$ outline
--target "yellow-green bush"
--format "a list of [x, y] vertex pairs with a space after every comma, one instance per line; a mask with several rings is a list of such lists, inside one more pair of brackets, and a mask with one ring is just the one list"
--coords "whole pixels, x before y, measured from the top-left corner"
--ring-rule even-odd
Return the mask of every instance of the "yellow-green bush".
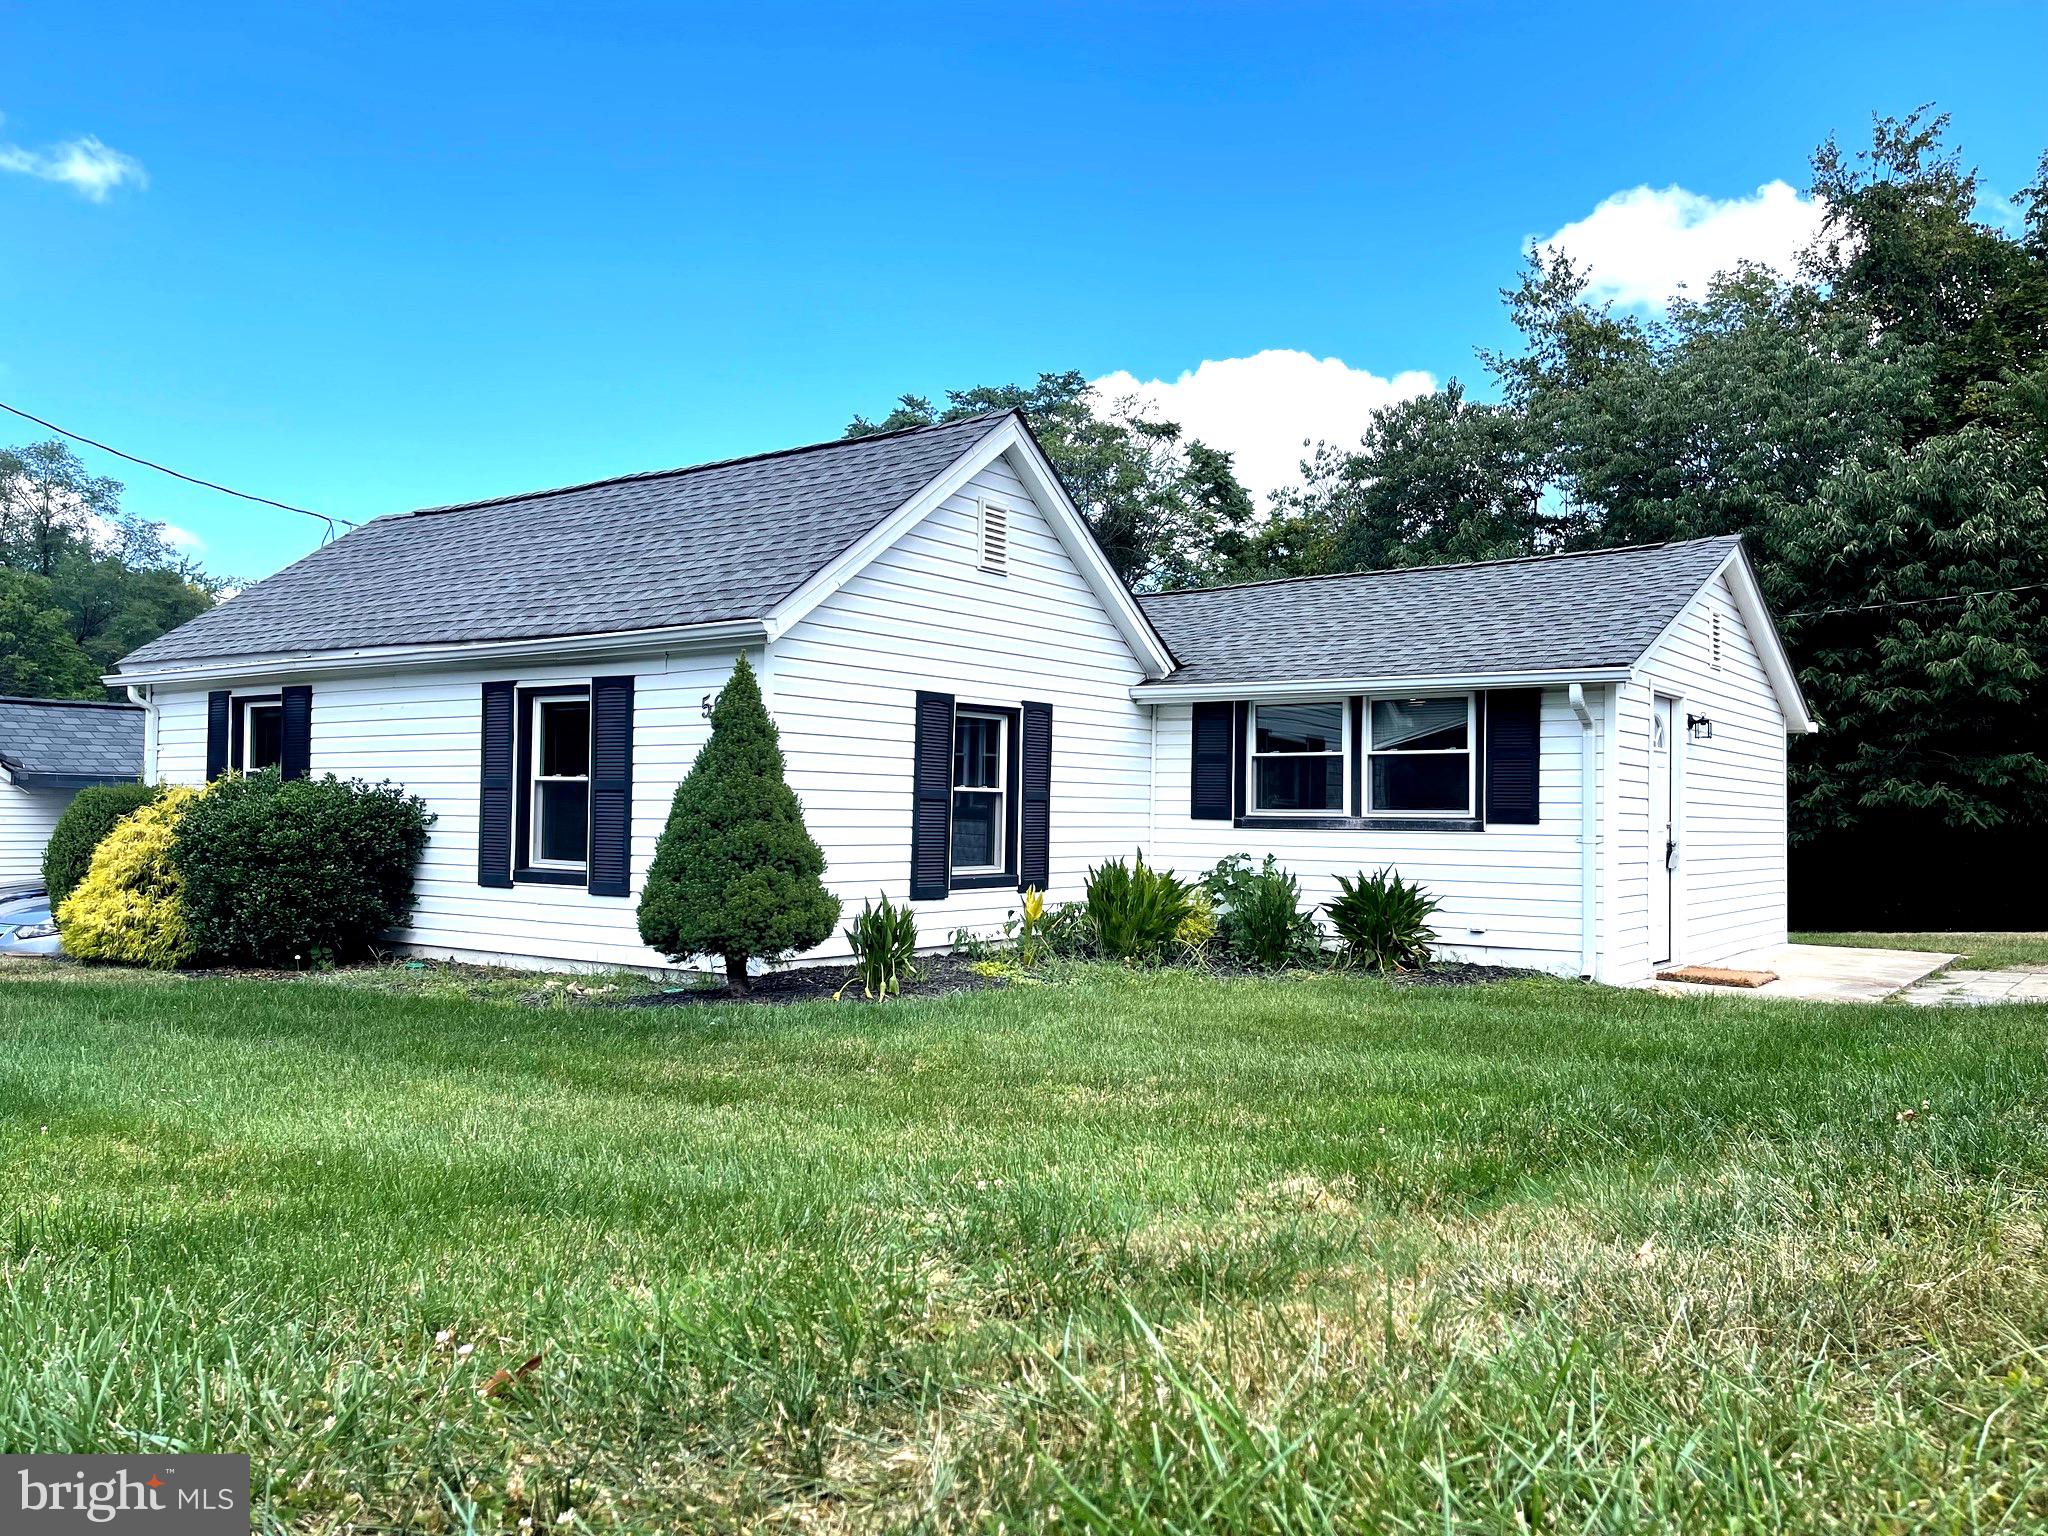
[[191, 950], [181, 899], [182, 885], [171, 858], [175, 829], [185, 810], [205, 792], [192, 787], [173, 787], [154, 802], [121, 819], [98, 844], [84, 879], [61, 904], [56, 915], [65, 951], [74, 957], [170, 969], [189, 959]]

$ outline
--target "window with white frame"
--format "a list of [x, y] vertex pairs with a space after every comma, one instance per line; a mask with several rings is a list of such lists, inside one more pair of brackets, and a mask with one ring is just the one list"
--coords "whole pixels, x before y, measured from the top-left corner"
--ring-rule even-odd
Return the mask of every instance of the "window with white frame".
[[1286, 815], [1342, 815], [1345, 810], [1350, 727], [1348, 702], [1342, 699], [1316, 702], [1254, 704], [1250, 724], [1250, 807], [1254, 813]]
[[1004, 871], [1007, 785], [1007, 717], [961, 710], [954, 719], [951, 866], [955, 874], [995, 874]]
[[252, 774], [267, 768], [281, 766], [283, 709], [280, 700], [249, 700], [242, 704], [241, 761], [238, 766], [241, 773]]
[[1474, 694], [1456, 694], [1424, 697], [1372, 699], [1368, 706], [1367, 813], [1374, 815], [1444, 815], [1467, 816], [1474, 815]]
[[581, 870], [588, 866], [591, 716], [588, 697], [580, 694], [572, 696], [537, 696], [530, 699], [528, 762], [528, 863], [535, 869]]

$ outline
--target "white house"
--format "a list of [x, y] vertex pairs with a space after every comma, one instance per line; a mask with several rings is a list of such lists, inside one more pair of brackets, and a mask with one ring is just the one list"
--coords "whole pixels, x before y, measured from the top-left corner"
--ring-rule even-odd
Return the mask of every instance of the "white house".
[[0, 697], [0, 893], [40, 887], [43, 852], [57, 821], [79, 788], [140, 779], [143, 767], [144, 711], [134, 705]]
[[1070, 899], [1093, 863], [1134, 851], [1193, 876], [1228, 852], [1276, 853], [1320, 902], [1341, 874], [1393, 865], [1443, 899], [1438, 931], [1456, 956], [1626, 982], [1667, 960], [1711, 962], [1785, 938], [1785, 735], [1813, 727], [1740, 545], [1732, 538], [1489, 564], [1305, 579], [1135, 598], [1119, 583], [1019, 415], [1000, 415], [375, 520], [124, 659], [116, 677], [145, 708], [149, 776], [182, 783], [265, 766], [402, 783], [436, 813], [411, 927], [393, 939], [424, 954], [528, 963], [662, 965], [636, 934], [635, 899], [675, 789], [708, 731], [708, 705], [742, 651], [753, 660], [832, 887], [853, 907], [877, 892], [914, 902], [927, 941], [999, 924], [1029, 884]]

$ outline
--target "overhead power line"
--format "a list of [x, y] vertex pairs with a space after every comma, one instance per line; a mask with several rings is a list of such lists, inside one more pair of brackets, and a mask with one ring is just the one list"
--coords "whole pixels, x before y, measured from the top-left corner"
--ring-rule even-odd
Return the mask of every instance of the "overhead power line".
[[1995, 588], [1925, 598], [1884, 601], [1875, 603], [1797, 611], [1784, 615], [1785, 618], [1817, 617], [1963, 601], [1976, 597], [2027, 592], [2048, 589], [2048, 581]]
[[179, 471], [72, 431], [0, 400], [0, 409], [34, 423], [73, 441], [79, 442], [127, 461], [189, 483], [231, 496], [316, 519], [326, 524], [328, 538], [333, 538], [337, 522], [349, 527], [359, 526], [354, 521], [245, 492]]

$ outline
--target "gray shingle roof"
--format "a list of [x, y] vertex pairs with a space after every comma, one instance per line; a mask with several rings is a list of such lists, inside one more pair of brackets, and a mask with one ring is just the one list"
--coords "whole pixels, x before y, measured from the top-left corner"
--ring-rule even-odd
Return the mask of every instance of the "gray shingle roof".
[[762, 617], [1008, 418], [997, 412], [942, 425], [387, 517], [369, 523], [123, 658], [123, 668], [215, 658], [395, 645], [552, 637]]
[[1553, 669], [1618, 667], [1632, 665], [1740, 541], [1718, 538], [1490, 563], [1423, 567], [1287, 580], [1142, 596], [1139, 603], [1182, 664], [1165, 682], [1173, 684], [1499, 674]]
[[143, 712], [139, 706], [0, 697], [0, 764], [18, 782], [31, 787], [79, 787], [85, 784], [135, 780], [141, 777], [144, 735]]

